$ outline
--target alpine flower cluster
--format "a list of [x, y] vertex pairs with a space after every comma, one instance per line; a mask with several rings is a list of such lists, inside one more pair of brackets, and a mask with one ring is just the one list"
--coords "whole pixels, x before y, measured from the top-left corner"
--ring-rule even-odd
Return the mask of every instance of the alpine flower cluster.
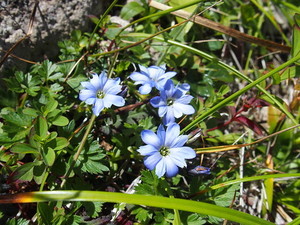
[[[159, 95], [152, 98], [149, 103], [155, 108], [158, 108], [158, 114], [164, 122], [158, 127], [157, 134], [150, 130], [144, 130], [141, 134], [141, 138], [146, 145], [140, 146], [137, 151], [142, 155], [145, 156], [144, 161], [145, 166], [150, 170], [155, 170], [156, 176], [161, 177], [166, 174], [167, 177], [173, 177], [178, 173], [179, 169], [187, 166], [185, 159], [193, 159], [197, 155], [191, 147], [184, 146], [188, 139], [188, 135], [180, 135], [180, 126], [175, 122], [175, 118], [179, 118], [184, 115], [191, 115], [196, 111], [190, 104], [193, 97], [187, 93], [191, 87], [186, 83], [174, 85], [171, 78], [175, 76], [177, 72], [165, 72], [166, 67], [151, 66], [147, 68], [139, 64], [140, 72], [133, 72], [129, 77], [134, 81], [136, 85], [140, 85], [139, 90], [140, 94], [149, 94], [154, 87], [159, 91]], [[102, 72], [100, 75], [93, 73], [90, 81], [80, 83], [84, 87], [79, 94], [79, 99], [92, 107], [93, 114], [97, 116], [102, 112], [104, 108], [109, 108], [113, 105], [120, 107], [125, 105], [125, 99], [120, 95], [122, 88], [119, 78], [112, 79], [107, 77], [106, 73]]]
[[[195, 152], [192, 148], [184, 146], [188, 139], [188, 135], [180, 135], [180, 126], [175, 122], [175, 118], [179, 118], [183, 115], [190, 115], [195, 112], [194, 108], [189, 103], [194, 98], [186, 93], [190, 90], [190, 86], [187, 83], [174, 85], [173, 81], [170, 78], [174, 77], [177, 73], [173, 72], [165, 72], [165, 67], [150, 66], [149, 68], [140, 65], [140, 72], [134, 72], [129, 77], [134, 81], [136, 85], [140, 85], [139, 90], [140, 94], [149, 94], [154, 86], [159, 91], [159, 95], [151, 99], [150, 103], [154, 108], [158, 108], [158, 114], [163, 120], [163, 125], [161, 124], [158, 129], [156, 135], [153, 131], [147, 130], [142, 131], [141, 136], [143, 141], [146, 145], [140, 147], [138, 151], [141, 155], [145, 156], [144, 161], [145, 166], [150, 170], [155, 170], [156, 176], [161, 177], [166, 174], [167, 177], [173, 177], [178, 173], [179, 169], [187, 166], [185, 160], [195, 158], [196, 156]], [[166, 130], [164, 127], [165, 124]]]

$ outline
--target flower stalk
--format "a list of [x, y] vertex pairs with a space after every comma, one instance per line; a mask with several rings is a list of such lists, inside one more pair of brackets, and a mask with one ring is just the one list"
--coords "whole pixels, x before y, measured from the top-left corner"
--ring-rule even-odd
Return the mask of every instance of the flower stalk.
[[72, 162], [69, 168], [63, 177], [63, 180], [60, 186], [60, 188], [63, 188], [65, 184], [67, 179], [71, 173], [75, 165], [77, 160], [83, 149], [88, 137], [89, 133], [90, 133], [93, 126], [94, 122], [96, 118], [96, 115], [94, 114], [92, 114], [88, 125], [83, 137], [82, 141], [81, 141], [76, 153], [74, 154]]

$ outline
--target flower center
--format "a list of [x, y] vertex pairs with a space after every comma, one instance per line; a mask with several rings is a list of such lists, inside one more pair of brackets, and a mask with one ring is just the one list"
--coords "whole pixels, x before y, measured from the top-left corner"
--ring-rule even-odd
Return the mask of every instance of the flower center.
[[173, 105], [174, 101], [174, 99], [170, 98], [168, 99], [167, 100], [167, 104], [168, 106]]
[[164, 147], [161, 147], [159, 151], [162, 156], [166, 156], [170, 153], [169, 148], [165, 147], [167, 146], [162, 146]]
[[100, 90], [100, 91], [97, 92], [97, 98], [102, 99], [104, 98], [105, 94], [104, 92]]

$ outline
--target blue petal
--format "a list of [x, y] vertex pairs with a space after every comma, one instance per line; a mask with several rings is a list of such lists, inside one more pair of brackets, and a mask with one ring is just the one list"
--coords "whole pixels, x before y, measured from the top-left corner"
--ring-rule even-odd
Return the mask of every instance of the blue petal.
[[181, 108], [173, 106], [176, 104], [173, 104], [172, 107], [175, 119], [176, 118], [178, 118], [182, 116], [183, 115], [182, 110]]
[[188, 139], [188, 135], [179, 135], [179, 136], [175, 138], [171, 144], [171, 146], [169, 147], [174, 148], [181, 147], [186, 143]]
[[89, 89], [96, 92], [97, 91], [93, 85], [89, 82], [81, 82], [81, 84], [84, 88]]
[[166, 132], [165, 146], [170, 147], [172, 146], [175, 139], [179, 136], [180, 132], [180, 127], [179, 125], [175, 123], [172, 123], [167, 127]]
[[175, 72], [169, 71], [171, 72], [167, 72], [162, 76], [165, 81], [167, 81], [167, 79], [169, 79], [175, 76], [177, 73]]
[[102, 72], [99, 76], [95, 74], [94, 74], [92, 79], [90, 80], [91, 84], [95, 87], [96, 90], [103, 90], [103, 88], [107, 80], [106, 73], [104, 72]]
[[166, 168], [165, 157], [160, 158], [162, 159], [157, 163], [155, 170], [156, 175], [160, 178], [161, 177], [166, 173]]
[[[178, 112], [179, 111], [187, 115], [191, 115], [191, 114], [195, 113], [195, 109], [190, 105], [183, 104], [175, 102], [173, 105], [174, 111]], [[176, 117], [176, 114], [175, 117], [177, 118], [179, 117]]]
[[104, 93], [109, 94], [115, 95], [119, 94], [122, 90], [122, 86], [120, 85], [113, 85], [115, 86], [110, 86], [109, 88], [107, 87], [105, 88]]
[[161, 123], [159, 127], [158, 126], [157, 134], [158, 138], [159, 138], [162, 145], [165, 143], [165, 139], [166, 133], [163, 125]]
[[143, 146], [139, 146], [141, 147], [137, 150], [141, 155], [146, 156], [151, 155], [159, 151], [158, 150], [158, 149], [151, 145], [145, 145]]
[[158, 113], [159, 117], [163, 117], [167, 112], [167, 108], [169, 107], [165, 106], [161, 106], [160, 108], [159, 106]]
[[169, 79], [169, 81], [168, 79], [164, 87], [164, 88], [167, 98], [172, 98], [173, 95], [175, 90], [176, 90], [174, 86], [173, 81]]
[[122, 86], [118, 84], [120, 83], [120, 78], [115, 78], [117, 79], [108, 79], [103, 88], [103, 92], [105, 93], [114, 94], [118, 94], [121, 90]]
[[160, 147], [161, 147], [163, 143], [162, 142], [154, 132], [150, 130], [143, 130], [141, 133], [141, 137], [144, 143], [150, 145], [154, 146], [155, 148], [160, 149]]
[[171, 148], [170, 151], [171, 152], [173, 153], [171, 154], [175, 154], [180, 157], [184, 159], [192, 159], [196, 157], [196, 153], [195, 152], [192, 148], [188, 147], [178, 147], [176, 148]]
[[136, 86], [138, 84], [142, 84], [146, 83], [150, 81], [150, 78], [146, 75], [139, 72], [133, 72], [129, 77], [134, 81], [135, 81]]
[[90, 98], [95, 98], [96, 96], [96, 95], [95, 91], [86, 89], [82, 89], [84, 90], [81, 90], [79, 94], [79, 98], [81, 101], [85, 101]]
[[162, 161], [162, 157], [160, 153], [158, 152], [155, 153], [147, 157], [145, 157], [144, 162], [145, 166], [150, 170], [153, 170], [157, 165], [158, 164]]
[[164, 102], [162, 98], [160, 96], [156, 96], [154, 97], [150, 100], [150, 104], [155, 108], [161, 107], [162, 106], [166, 106], [166, 102]]
[[166, 173], [167, 177], [172, 177], [176, 175], [177, 175], [178, 171], [178, 167], [176, 165], [170, 157], [165, 157]]
[[112, 104], [116, 106], [124, 106], [125, 102], [124, 98], [120, 96], [111, 94], [105, 94], [104, 99], [103, 97], [104, 107], [109, 108], [107, 107], [111, 107]]
[[93, 112], [97, 117], [100, 113], [104, 108], [103, 100], [101, 99], [96, 99], [96, 100], [95, 104], [93, 108]]
[[140, 94], [144, 94], [142, 95], [146, 94], [149, 94], [151, 92], [152, 88], [151, 83], [146, 83], [140, 87], [139, 90]]
[[166, 126], [167, 125], [171, 123], [175, 122], [174, 114], [173, 109], [172, 107], [168, 106], [167, 109], [167, 111], [163, 118], [163, 122]]
[[172, 149], [170, 149], [170, 154], [168, 156], [172, 161], [175, 165], [181, 168], [186, 167], [186, 163], [184, 158], [180, 156], [182, 155], [178, 154], [177, 153], [176, 151], [172, 151]]
[[178, 88], [179, 89], [184, 93], [182, 94], [184, 94], [189, 91], [190, 87], [191, 86], [187, 83], [182, 83], [184, 84], [179, 85]]
[[177, 103], [185, 104], [189, 104], [190, 102], [193, 98], [191, 95], [185, 95], [177, 99], [176, 100]]
[[86, 102], [85, 100], [86, 104], [91, 105], [95, 104], [95, 101], [98, 99], [94, 97], [86, 99]]
[[152, 80], [157, 81], [158, 81], [159, 77], [164, 74], [165, 70], [160, 67], [156, 66], [151, 66], [148, 68], [149, 74], [149, 76]]
[[145, 66], [139, 65], [140, 71], [145, 74], [149, 77], [149, 72], [147, 68]]

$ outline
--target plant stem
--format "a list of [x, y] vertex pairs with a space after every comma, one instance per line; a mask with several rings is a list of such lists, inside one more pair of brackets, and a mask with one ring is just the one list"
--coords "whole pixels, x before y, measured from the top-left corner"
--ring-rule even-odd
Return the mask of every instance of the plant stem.
[[39, 189], [39, 191], [43, 191], [44, 186], [48, 176], [49, 176], [49, 170], [48, 172], [49, 167], [47, 166], [44, 174], [42, 180], [41, 185]]
[[93, 126], [96, 117], [97, 116], [93, 114], [88, 125], [82, 140], [80, 143], [79, 147], [78, 147], [77, 151], [73, 157], [72, 163], [71, 164], [69, 168], [65, 174], [63, 178], [63, 180], [60, 187], [61, 187], [62, 189], [66, 182], [66, 180], [72, 171], [79, 156], [87, 140], [89, 134]]
[[95, 27], [89, 39], [88, 44], [87, 51], [89, 51], [91, 42], [93, 37], [97, 30], [97, 29], [101, 24], [105, 18], [108, 14], [118, 1], [119, 0], [114, 0], [107, 9], [101, 17]]

